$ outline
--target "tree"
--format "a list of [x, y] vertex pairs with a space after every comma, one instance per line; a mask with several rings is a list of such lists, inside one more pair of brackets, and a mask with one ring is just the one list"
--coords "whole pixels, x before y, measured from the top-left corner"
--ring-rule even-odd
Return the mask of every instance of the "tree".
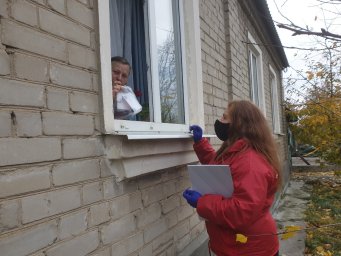
[[341, 164], [341, 59], [340, 54], [335, 53], [335, 49], [339, 48], [341, 43], [334, 42], [330, 46], [326, 41], [324, 45], [326, 50], [321, 54], [321, 60], [309, 59], [309, 55], [306, 55], [307, 62], [306, 81], [303, 85], [306, 90], [306, 94], [302, 104], [296, 104], [287, 99], [289, 107], [291, 110], [291, 116], [298, 116], [298, 121], [290, 124], [292, 130], [298, 143], [314, 145], [322, 158], [329, 162], [337, 163]]

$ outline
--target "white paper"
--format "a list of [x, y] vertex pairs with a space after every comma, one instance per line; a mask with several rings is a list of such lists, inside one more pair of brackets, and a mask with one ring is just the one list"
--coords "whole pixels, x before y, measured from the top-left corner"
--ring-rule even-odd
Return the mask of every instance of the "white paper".
[[230, 169], [228, 165], [187, 165], [188, 169], [190, 180], [192, 184], [192, 189], [197, 191], [203, 195], [208, 194], [217, 194], [221, 195], [225, 197], [231, 197], [234, 189], [233, 187], [233, 183], [231, 174]]

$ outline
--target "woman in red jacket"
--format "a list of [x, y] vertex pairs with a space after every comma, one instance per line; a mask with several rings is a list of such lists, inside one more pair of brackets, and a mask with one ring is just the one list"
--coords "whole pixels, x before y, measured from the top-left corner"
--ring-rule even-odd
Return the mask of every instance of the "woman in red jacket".
[[[275, 143], [268, 125], [267, 121], [261, 111], [251, 102], [243, 100], [230, 102], [221, 119], [216, 121], [214, 126], [217, 137], [224, 141], [219, 150], [215, 151], [206, 139], [202, 139], [202, 129], [195, 124], [189, 128], [193, 131], [194, 149], [199, 159], [202, 164], [220, 164], [229, 165], [231, 170], [234, 188], [233, 195], [229, 198], [214, 194], [202, 195], [196, 191], [187, 189], [183, 194], [189, 204], [197, 209], [197, 213], [206, 220], [206, 226], [209, 237], [209, 247], [217, 256], [273, 256], [278, 255], [279, 245], [276, 228], [276, 224], [270, 212], [270, 208], [274, 200], [275, 193], [279, 189], [281, 182], [281, 176], [279, 160]], [[239, 240], [240, 235], [248, 240]]]

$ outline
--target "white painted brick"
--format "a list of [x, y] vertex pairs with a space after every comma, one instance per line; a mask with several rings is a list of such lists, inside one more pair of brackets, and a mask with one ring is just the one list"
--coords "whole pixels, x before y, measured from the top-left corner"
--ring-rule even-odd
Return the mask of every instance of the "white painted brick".
[[75, 20], [76, 20], [85, 25], [91, 28], [94, 28], [94, 20], [95, 14], [94, 16], [94, 11], [74, 0], [68, 0], [67, 3], [67, 8], [68, 16]]
[[11, 116], [9, 112], [1, 111], [0, 112], [0, 124], [1, 122], [0, 129], [0, 137], [7, 137], [11, 136]]
[[173, 195], [175, 196], [170, 197], [165, 200], [161, 202], [162, 207], [162, 211], [163, 213], [167, 213], [171, 211], [179, 206], [180, 206], [180, 201], [178, 196], [177, 195]]
[[100, 174], [99, 167], [99, 160], [86, 160], [84, 161], [76, 161], [59, 164], [53, 167], [52, 172], [53, 185], [57, 186], [64, 185], [82, 181], [99, 178]]
[[47, 2], [48, 6], [52, 8], [54, 10], [60, 13], [65, 14], [66, 14], [66, 9], [65, 0], [47, 0]]
[[12, 2], [11, 9], [11, 14], [13, 18], [17, 20], [32, 26], [37, 26], [38, 24], [37, 11], [36, 6], [25, 1], [21, 0], [17, 0], [17, 1]]
[[24, 26], [18, 24], [8, 20], [1, 20], [2, 32], [2, 43], [6, 45], [40, 54], [44, 56], [66, 61], [66, 42], [46, 34]]
[[110, 220], [109, 211], [109, 203], [105, 202], [106, 203], [96, 204], [98, 205], [93, 205], [90, 207], [89, 226], [90, 227], [92, 227], [101, 224]]
[[181, 239], [176, 241], [176, 251], [179, 252], [183, 251], [186, 246], [191, 242], [191, 238], [189, 234], [188, 234], [182, 238]]
[[0, 198], [19, 194], [29, 192], [45, 189], [50, 187], [50, 167], [37, 167], [31, 168], [10, 172], [0, 175]]
[[143, 245], [143, 233], [141, 232], [138, 233], [133, 235], [123, 240], [123, 241], [113, 245], [112, 248], [112, 253], [113, 251], [115, 255], [126, 256], [142, 247]]
[[82, 189], [83, 200], [83, 204], [89, 204], [100, 201], [103, 197], [103, 195], [101, 185], [99, 182], [94, 182], [96, 183], [85, 184]]
[[0, 166], [4, 166], [8, 165], [30, 163], [56, 160], [61, 158], [61, 143], [59, 138], [32, 138], [28, 139], [24, 138], [4, 138], [0, 140]]
[[75, 237], [74, 239], [61, 243], [56, 246], [52, 248], [47, 250], [46, 253], [47, 256], [64, 256], [68, 255], [77, 256], [84, 256], [95, 250], [99, 245], [99, 242], [98, 231], [96, 230], [89, 232], [81, 236]]
[[41, 29], [56, 35], [87, 46], [90, 46], [90, 30], [80, 25], [50, 11], [40, 8], [39, 9], [39, 15], [40, 25]]
[[87, 229], [87, 210], [82, 210], [82, 211], [72, 214], [60, 217], [59, 230], [59, 238], [62, 240], [66, 238], [67, 238], [78, 235], [83, 232]]
[[46, 112], [42, 114], [43, 118], [43, 128], [44, 134], [49, 135], [92, 135], [94, 130], [94, 124], [93, 119], [91, 116], [62, 113]]
[[47, 105], [48, 109], [53, 110], [69, 111], [69, 101], [68, 92], [64, 90], [61, 90], [52, 88], [48, 88], [47, 91]]
[[80, 190], [76, 187], [66, 189], [53, 191], [46, 193], [30, 196], [22, 198], [22, 215], [23, 223], [27, 223], [60, 213], [68, 211], [80, 207], [81, 203], [81, 199]]
[[15, 73], [17, 77], [29, 80], [41, 82], [49, 82], [48, 71], [48, 62], [45, 60], [31, 56], [16, 53], [14, 56], [14, 67]]
[[[9, 75], [10, 73], [10, 59], [8, 55], [4, 50], [0, 50], [0, 75]], [[0, 5], [1, 7], [1, 3]]]
[[83, 112], [98, 113], [98, 109], [99, 105], [98, 100], [98, 95], [88, 93], [78, 92], [72, 92], [70, 95], [70, 107], [71, 111], [76, 112]]
[[163, 184], [160, 184], [153, 187], [145, 188], [147, 189], [142, 190], [142, 197], [143, 205], [146, 206], [147, 206], [152, 203], [155, 202], [159, 201], [164, 198], [163, 191]]
[[174, 231], [174, 239], [177, 240], [181, 239], [184, 236], [189, 233], [190, 229], [189, 228], [189, 222], [187, 221], [185, 221], [177, 225]]
[[34, 226], [30, 228], [20, 231], [22, 232], [12, 234], [12, 235], [4, 237], [0, 240], [1, 256], [25, 256], [37, 251], [53, 243], [57, 238], [57, 227], [55, 222], [49, 222], [51, 223], [46, 223], [38, 226]]
[[87, 48], [86, 47], [73, 44], [68, 44], [69, 54], [69, 60], [70, 64], [77, 66], [87, 68], [85, 69], [97, 70], [97, 56], [94, 50]]
[[92, 86], [92, 77], [91, 73], [78, 69], [73, 68], [55, 63], [51, 63], [50, 70], [50, 74], [51, 82], [60, 85], [75, 88], [83, 89], [87, 90], [91, 90]]
[[116, 182], [112, 179], [111, 179], [103, 182], [104, 192], [104, 198], [107, 199], [122, 195], [127, 193], [132, 193], [136, 191], [137, 189], [137, 182], [133, 181], [123, 181], [118, 183]]
[[82, 158], [87, 157], [99, 156], [103, 154], [103, 150], [104, 150], [101, 142], [100, 139], [96, 138], [88, 138], [84, 139], [64, 139], [63, 142], [63, 155], [64, 159]]
[[136, 217], [137, 219], [137, 224], [138, 228], [141, 228], [157, 220], [161, 217], [161, 207], [159, 203], [155, 203], [145, 208], [140, 211], [139, 212]]
[[[44, 88], [43, 86], [25, 82], [22, 82], [0, 78], [0, 103], [7, 105], [27, 106], [38, 107], [45, 107], [45, 101]], [[20, 95], [20, 97], [17, 96]]]
[[42, 125], [41, 114], [36, 112], [31, 112], [15, 111], [16, 121], [16, 126], [17, 136], [26, 137], [34, 137], [42, 135]]
[[141, 194], [138, 192], [133, 194], [121, 196], [114, 199], [111, 203], [111, 215], [113, 219], [115, 219], [119, 218], [140, 208], [142, 208]]
[[130, 214], [115, 221], [105, 226], [101, 229], [101, 239], [103, 243], [103, 244], [107, 244], [114, 243], [124, 238], [135, 231], [136, 229], [135, 218], [133, 214]]
[[18, 227], [19, 223], [19, 204], [18, 200], [13, 200], [15, 201], [10, 201], [4, 202], [0, 204], [0, 232], [9, 230]]
[[165, 221], [165, 219], [161, 219], [156, 222], [155, 222], [144, 229], [144, 237], [145, 243], [148, 243], [158, 236], [162, 234], [163, 232], [167, 231], [167, 225]]

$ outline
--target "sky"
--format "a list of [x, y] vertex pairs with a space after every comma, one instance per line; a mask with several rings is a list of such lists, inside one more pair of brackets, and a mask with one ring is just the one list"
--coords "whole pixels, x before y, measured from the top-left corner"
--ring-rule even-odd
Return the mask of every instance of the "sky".
[[[267, 0], [271, 15], [274, 21], [286, 24], [290, 24], [290, 21], [299, 26], [304, 27], [308, 26], [313, 31], [320, 32], [322, 28], [327, 28], [328, 31], [333, 33], [340, 34], [341, 32], [341, 4], [325, 4], [321, 5], [321, 1], [315, 0]], [[312, 36], [302, 35], [292, 36], [293, 32], [285, 29], [279, 28], [276, 25], [277, 32], [281, 40], [283, 46], [290, 47], [295, 47], [306, 48], [317, 47], [316, 39]], [[312, 56], [319, 58], [319, 53], [293, 49], [285, 49], [286, 54], [290, 67], [284, 73], [284, 78], [285, 78], [291, 75], [296, 75], [296, 72], [292, 69], [307, 71], [306, 62], [303, 60], [303, 56], [308, 53]], [[324, 0], [329, 2], [332, 0]]]

